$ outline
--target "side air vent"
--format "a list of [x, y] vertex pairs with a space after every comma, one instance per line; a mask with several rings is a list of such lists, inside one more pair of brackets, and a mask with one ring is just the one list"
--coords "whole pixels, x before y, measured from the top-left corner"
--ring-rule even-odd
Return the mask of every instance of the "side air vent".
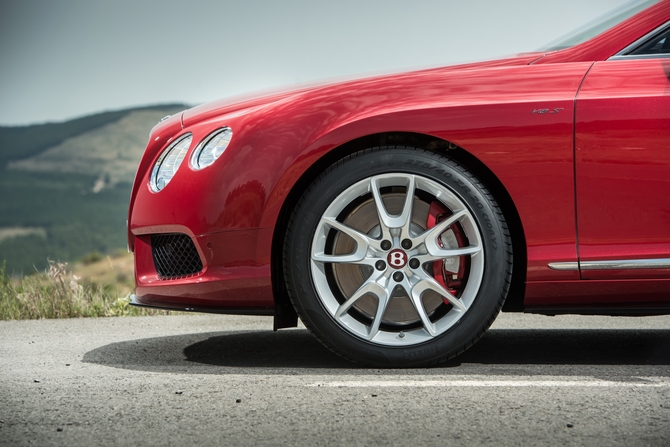
[[162, 234], [151, 236], [152, 251], [155, 267], [161, 279], [176, 279], [192, 276], [202, 271], [203, 267], [202, 263], [196, 248], [191, 238], [185, 234]]

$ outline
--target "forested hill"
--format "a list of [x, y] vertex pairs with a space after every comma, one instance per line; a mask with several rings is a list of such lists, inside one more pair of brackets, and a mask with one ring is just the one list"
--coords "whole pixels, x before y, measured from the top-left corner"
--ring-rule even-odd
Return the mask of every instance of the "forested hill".
[[163, 117], [188, 108], [185, 104], [168, 104], [100, 113], [64, 122], [12, 127], [0, 126], [0, 264], [5, 260], [8, 273], [25, 274], [44, 269], [48, 260], [72, 261], [92, 252], [107, 253], [126, 248], [125, 223], [131, 184], [152, 127]]

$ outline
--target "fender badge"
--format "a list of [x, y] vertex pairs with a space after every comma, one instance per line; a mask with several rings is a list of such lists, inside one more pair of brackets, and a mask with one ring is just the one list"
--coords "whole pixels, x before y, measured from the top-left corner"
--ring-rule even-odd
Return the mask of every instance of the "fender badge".
[[563, 110], [564, 110], [564, 108], [560, 108], [548, 109], [544, 108], [546, 109], [535, 109], [530, 113], [533, 114], [554, 114], [558, 113]]

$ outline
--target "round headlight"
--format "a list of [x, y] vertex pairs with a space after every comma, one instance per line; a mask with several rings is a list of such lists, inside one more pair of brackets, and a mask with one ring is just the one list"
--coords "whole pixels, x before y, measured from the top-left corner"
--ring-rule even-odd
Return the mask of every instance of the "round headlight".
[[169, 183], [176, 173], [186, 155], [192, 140], [192, 134], [186, 134], [171, 144], [161, 155], [153, 168], [150, 181], [150, 186], [152, 191], [157, 192], [161, 190]]
[[230, 143], [233, 133], [232, 129], [226, 127], [216, 131], [211, 134], [204, 140], [198, 146], [194, 151], [191, 160], [191, 165], [193, 169], [201, 169], [211, 165], [217, 159], [221, 156]]

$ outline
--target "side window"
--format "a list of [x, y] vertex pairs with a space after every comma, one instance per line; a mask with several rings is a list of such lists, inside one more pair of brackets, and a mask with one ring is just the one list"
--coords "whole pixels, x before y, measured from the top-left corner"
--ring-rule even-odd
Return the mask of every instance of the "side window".
[[631, 51], [626, 54], [628, 55], [635, 56], [640, 55], [670, 54], [670, 28], [667, 28], [640, 45]]

